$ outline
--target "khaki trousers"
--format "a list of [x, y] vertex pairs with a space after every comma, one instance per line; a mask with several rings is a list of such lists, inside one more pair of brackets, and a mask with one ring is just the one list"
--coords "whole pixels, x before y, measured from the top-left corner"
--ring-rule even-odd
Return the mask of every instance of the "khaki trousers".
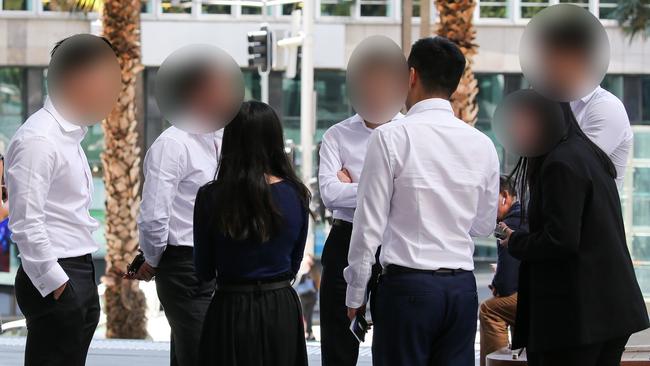
[[496, 351], [509, 345], [509, 338], [508, 327], [514, 327], [517, 304], [517, 292], [507, 297], [493, 297], [485, 301], [481, 304], [479, 309], [480, 331], [480, 366], [486, 366], [486, 356]]

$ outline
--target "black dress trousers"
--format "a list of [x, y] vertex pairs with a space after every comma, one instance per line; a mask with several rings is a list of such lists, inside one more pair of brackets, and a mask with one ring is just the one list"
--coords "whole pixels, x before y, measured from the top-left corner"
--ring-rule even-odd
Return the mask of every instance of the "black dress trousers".
[[188, 246], [174, 246], [168, 245], [164, 252], [157, 268], [155, 280], [157, 293], [171, 328], [170, 366], [198, 366], [197, 359], [202, 328], [206, 313], [214, 291], [214, 281], [201, 281], [196, 274], [193, 259], [193, 248]]
[[[359, 348], [359, 343], [350, 330], [350, 321], [347, 316], [346, 295], [347, 285], [342, 272], [348, 265], [348, 255], [352, 230], [352, 223], [336, 220], [330, 231], [323, 250], [322, 259], [323, 268], [320, 291], [320, 317], [322, 366], [353, 366], [357, 363]], [[371, 292], [376, 285], [377, 279], [381, 271], [381, 265], [375, 264], [369, 286]], [[370, 307], [372, 312], [372, 296]]]
[[26, 319], [28, 332], [25, 353], [25, 366], [85, 366], [88, 349], [99, 320], [100, 312], [100, 307], [94, 268], [91, 254], [79, 257], [59, 259], [58, 262], [69, 277], [69, 281], [64, 291], [56, 301], [51, 293], [43, 298], [34, 286], [21, 266], [18, 270], [15, 281], [16, 298], [19, 306]]

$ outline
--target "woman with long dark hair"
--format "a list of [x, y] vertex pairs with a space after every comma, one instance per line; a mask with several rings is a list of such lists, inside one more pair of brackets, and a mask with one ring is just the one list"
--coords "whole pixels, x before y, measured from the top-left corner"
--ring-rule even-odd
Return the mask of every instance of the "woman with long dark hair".
[[243, 103], [240, 112], [225, 129], [217, 179], [200, 189], [196, 198], [194, 218], [195, 262], [197, 274], [207, 280], [216, 277], [217, 287], [204, 323], [199, 356], [199, 365], [242, 366], [307, 366], [306, 348], [300, 301], [291, 283], [299, 269], [303, 254], [307, 234], [310, 193], [296, 175], [284, 150], [282, 126], [273, 109], [264, 103], [252, 101]]
[[513, 344], [514, 348], [527, 347], [529, 365], [618, 366], [629, 336], [648, 327], [648, 315], [635, 275], [625, 236], [620, 200], [615, 182], [616, 171], [610, 159], [581, 130], [568, 104], [548, 101], [530, 89], [509, 97], [503, 117], [512, 119], [505, 128], [511, 131], [509, 144], [522, 155], [513, 174], [521, 193], [529, 192], [528, 202], [529, 232], [513, 231], [501, 224], [508, 237], [500, 243], [507, 245], [511, 255], [521, 260], [518, 305]]

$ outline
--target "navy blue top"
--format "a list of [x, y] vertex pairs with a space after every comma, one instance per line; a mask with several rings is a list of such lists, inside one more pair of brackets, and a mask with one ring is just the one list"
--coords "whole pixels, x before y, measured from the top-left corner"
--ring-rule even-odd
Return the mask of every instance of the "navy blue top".
[[285, 181], [271, 184], [272, 195], [284, 221], [281, 229], [269, 240], [263, 243], [244, 240], [235, 240], [221, 232], [214, 226], [212, 216], [214, 212], [213, 208], [218, 202], [213, 183], [201, 187], [196, 197], [194, 215], [194, 255], [195, 269], [200, 279], [209, 280], [218, 277], [218, 281], [230, 282], [287, 278], [293, 278], [298, 271], [302, 260], [306, 239], [308, 223], [308, 211], [303, 206], [296, 190], [292, 183]]
[[[511, 255], [506, 248], [501, 245], [497, 242], [497, 246], [498, 252], [496, 272], [491, 285], [496, 289], [497, 295], [503, 297], [513, 295], [518, 289], [518, 284], [519, 268], [520, 262]], [[502, 221], [510, 228], [516, 231], [520, 230], [527, 231], [529, 226], [521, 221], [521, 206], [519, 202], [515, 202], [510, 209]]]

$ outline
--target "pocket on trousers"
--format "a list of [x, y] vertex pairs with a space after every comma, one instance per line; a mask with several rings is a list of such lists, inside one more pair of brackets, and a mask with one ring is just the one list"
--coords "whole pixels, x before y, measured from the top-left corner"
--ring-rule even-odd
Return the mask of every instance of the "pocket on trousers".
[[69, 280], [66, 285], [63, 292], [61, 294], [58, 299], [54, 299], [53, 293], [47, 296], [51, 296], [53, 301], [58, 304], [76, 305], [76, 292], [74, 291], [74, 287], [71, 280]]

